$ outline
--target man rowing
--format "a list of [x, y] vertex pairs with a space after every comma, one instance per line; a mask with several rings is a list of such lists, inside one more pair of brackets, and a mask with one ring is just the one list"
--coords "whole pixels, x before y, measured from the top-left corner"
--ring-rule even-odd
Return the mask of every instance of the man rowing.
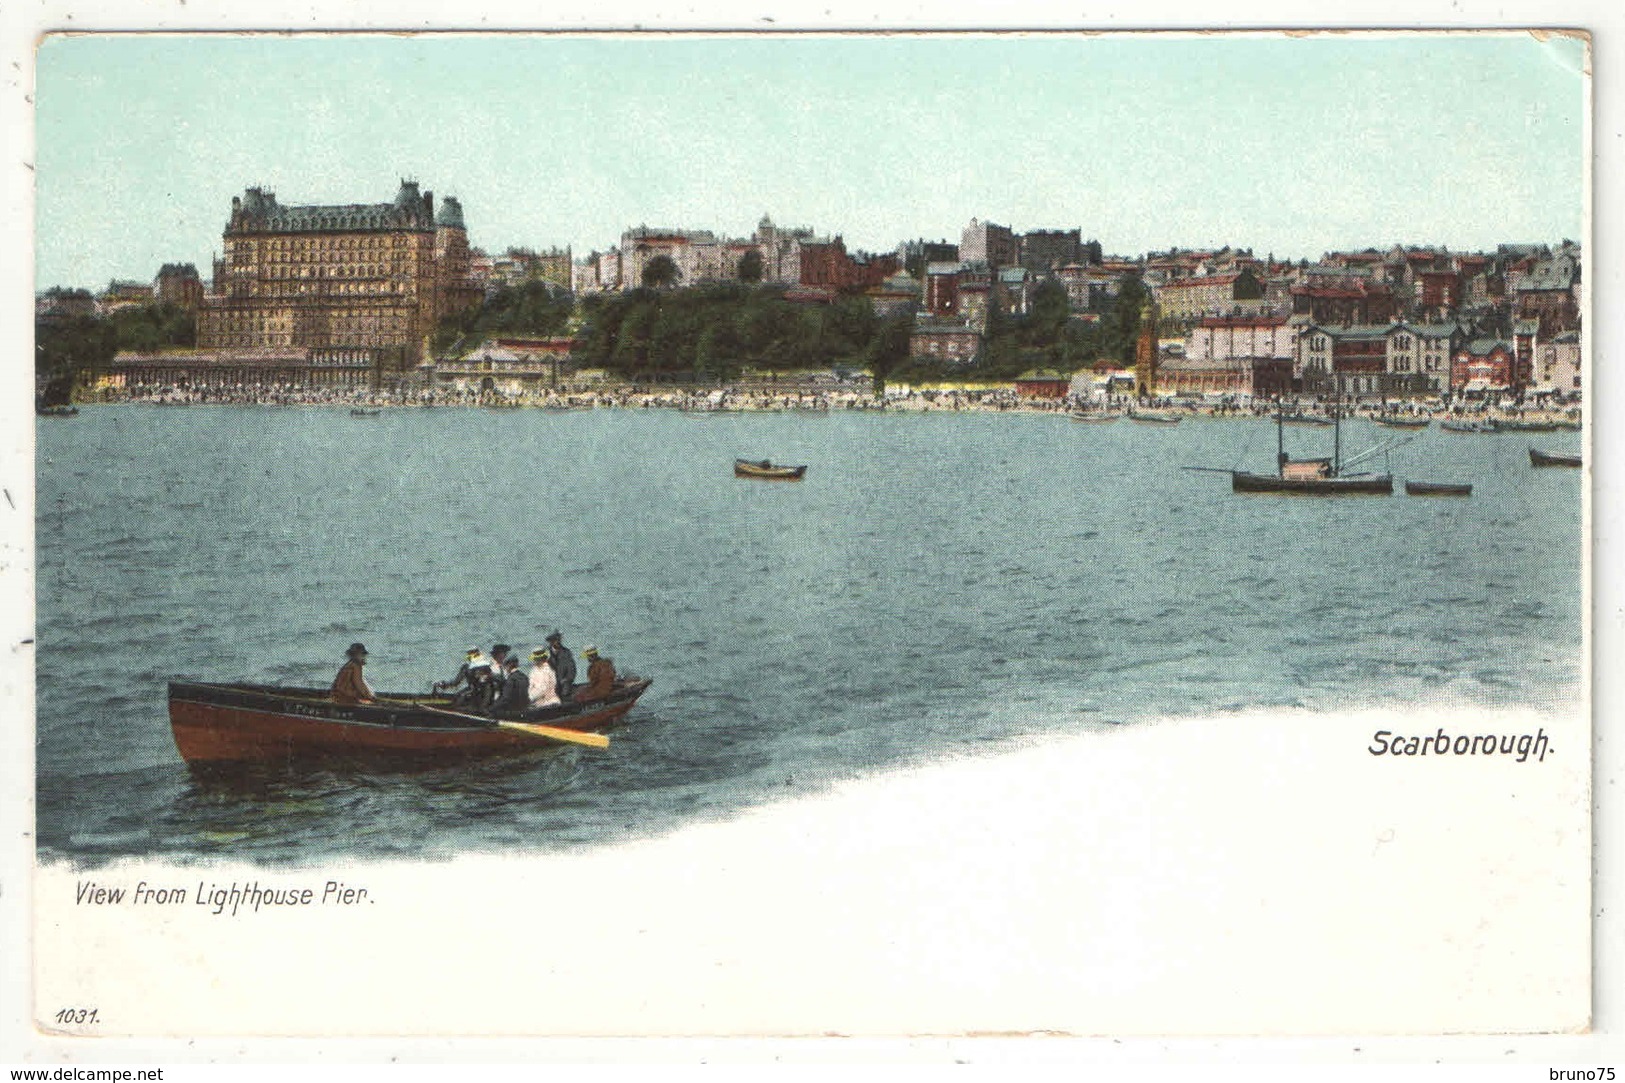
[[363, 643], [355, 642], [346, 651], [347, 660], [336, 676], [331, 689], [331, 697], [336, 703], [350, 705], [375, 703], [374, 695], [364, 678], [362, 672], [368, 653]]

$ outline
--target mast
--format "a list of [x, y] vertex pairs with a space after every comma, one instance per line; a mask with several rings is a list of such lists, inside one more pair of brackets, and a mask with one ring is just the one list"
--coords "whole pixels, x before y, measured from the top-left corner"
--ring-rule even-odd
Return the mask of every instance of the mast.
[[1332, 414], [1334, 425], [1334, 454], [1332, 464], [1332, 476], [1340, 476], [1340, 422], [1341, 418], [1340, 403], [1340, 394], [1334, 394], [1332, 405]]
[[1284, 421], [1282, 400], [1278, 393], [1277, 402], [1277, 434], [1278, 438], [1277, 467], [1278, 476], [1284, 476], [1284, 468], [1287, 458], [1284, 448]]

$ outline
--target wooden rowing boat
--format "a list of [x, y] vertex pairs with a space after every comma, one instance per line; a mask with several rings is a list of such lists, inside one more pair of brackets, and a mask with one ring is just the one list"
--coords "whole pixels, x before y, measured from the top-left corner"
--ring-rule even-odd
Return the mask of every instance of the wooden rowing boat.
[[611, 696], [596, 702], [563, 704], [498, 719], [459, 710], [448, 697], [382, 693], [370, 704], [337, 704], [324, 689], [171, 680], [167, 689], [173, 738], [181, 756], [190, 765], [272, 765], [314, 761], [374, 762], [437, 765], [471, 759], [519, 755], [570, 744], [606, 747], [609, 739], [597, 732], [626, 714], [652, 682], [630, 677], [619, 680]]
[[807, 465], [793, 466], [777, 466], [766, 460], [756, 461], [735, 459], [734, 472], [737, 477], [751, 478], [762, 480], [775, 480], [798, 481], [805, 476]]
[[1402, 418], [1377, 416], [1372, 418], [1375, 423], [1387, 427], [1406, 430], [1419, 430], [1427, 428], [1430, 424], [1430, 419], [1406, 419]]
[[1126, 415], [1131, 421], [1147, 424], [1160, 424], [1164, 425], [1177, 424], [1181, 421], [1180, 415], [1167, 413], [1153, 412], [1131, 412]]
[[1583, 464], [1580, 454], [1553, 453], [1541, 451], [1530, 447], [1529, 454], [1532, 467], [1579, 467]]
[[1472, 491], [1472, 484], [1437, 483], [1417, 481], [1405, 481], [1405, 490], [1408, 495], [1417, 496], [1470, 496]]

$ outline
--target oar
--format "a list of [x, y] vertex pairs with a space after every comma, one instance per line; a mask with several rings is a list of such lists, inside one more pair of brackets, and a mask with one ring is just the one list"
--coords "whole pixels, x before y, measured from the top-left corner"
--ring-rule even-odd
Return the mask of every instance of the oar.
[[494, 720], [490, 718], [442, 709], [418, 702], [413, 705], [429, 712], [478, 722], [488, 725], [494, 722], [498, 727], [519, 730], [536, 736], [603, 749], [609, 746], [609, 737], [605, 735], [572, 730], [558, 727], [504, 720]]
[[1234, 470], [1227, 468], [1215, 468], [1199, 466], [1193, 466], [1187, 465], [1180, 468], [1189, 471], [1211, 472], [1224, 473], [1235, 473]]
[[547, 738], [579, 744], [600, 749], [608, 748], [610, 739], [607, 735], [573, 730], [557, 727], [501, 719], [498, 724], [501, 728], [517, 730]]

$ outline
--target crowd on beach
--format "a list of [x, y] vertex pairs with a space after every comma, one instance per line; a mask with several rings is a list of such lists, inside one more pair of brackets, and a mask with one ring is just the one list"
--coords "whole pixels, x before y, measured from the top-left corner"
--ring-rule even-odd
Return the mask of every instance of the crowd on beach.
[[517, 394], [487, 391], [435, 389], [377, 390], [355, 387], [248, 386], [180, 388], [138, 385], [105, 394], [105, 400], [166, 405], [205, 404], [346, 407], [370, 411], [387, 407], [443, 407], [534, 408], [558, 410], [613, 409], [670, 409], [693, 413], [864, 411], [917, 412], [952, 411], [1133, 416], [1138, 411], [1205, 417], [1273, 417], [1279, 408], [1290, 414], [1328, 416], [1335, 405], [1342, 415], [1437, 419], [1497, 417], [1536, 420], [1579, 420], [1580, 406], [1576, 401], [1548, 400], [1521, 403], [1479, 398], [1390, 399], [1373, 397], [1337, 402], [1320, 395], [1289, 396], [1280, 404], [1272, 397], [1223, 396], [1138, 398], [1121, 394], [1043, 398], [1020, 395], [1013, 387], [886, 388], [878, 394], [868, 387], [813, 388], [733, 387], [721, 389], [613, 385], [540, 388]]

